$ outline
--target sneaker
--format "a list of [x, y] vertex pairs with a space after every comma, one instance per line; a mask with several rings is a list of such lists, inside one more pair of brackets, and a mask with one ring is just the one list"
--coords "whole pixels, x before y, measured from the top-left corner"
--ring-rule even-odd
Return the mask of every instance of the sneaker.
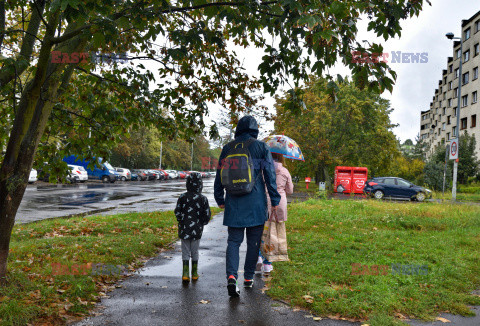
[[228, 279], [228, 283], [227, 288], [229, 296], [234, 297], [239, 297], [240, 293], [240, 291], [237, 285], [237, 281], [235, 277], [234, 276], [230, 276]]
[[251, 280], [245, 279], [244, 282], [244, 287], [247, 288], [251, 288], [253, 287], [253, 283], [254, 281], [252, 278]]
[[256, 265], [255, 274], [261, 274], [262, 272], [263, 263], [263, 259], [259, 256], [258, 260]]
[[273, 269], [273, 268], [272, 264], [263, 264], [263, 269], [262, 267], [263, 273], [270, 273]]

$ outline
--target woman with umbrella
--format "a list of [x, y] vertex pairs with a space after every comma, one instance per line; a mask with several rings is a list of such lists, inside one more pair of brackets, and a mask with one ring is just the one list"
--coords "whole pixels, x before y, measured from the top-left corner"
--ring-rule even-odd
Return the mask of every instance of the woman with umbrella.
[[[288, 170], [284, 166], [285, 158], [304, 161], [303, 155], [299, 147], [293, 139], [283, 135], [274, 135], [268, 137], [264, 140], [269, 147], [274, 161], [276, 176], [277, 190], [281, 196], [281, 200], [279, 206], [277, 206], [276, 214], [272, 212], [269, 200], [267, 200], [269, 213], [269, 220], [271, 221], [283, 223], [287, 220], [287, 195], [293, 194], [293, 187], [292, 178]], [[263, 267], [262, 269], [264, 273], [268, 273], [273, 270], [273, 266], [267, 259], [263, 259]], [[259, 262], [260, 264], [262, 262], [260, 257]]]

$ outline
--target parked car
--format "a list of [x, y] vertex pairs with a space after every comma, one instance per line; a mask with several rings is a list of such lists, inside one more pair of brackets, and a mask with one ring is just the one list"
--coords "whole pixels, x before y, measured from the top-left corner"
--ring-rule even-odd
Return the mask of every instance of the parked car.
[[144, 181], [148, 180], [148, 176], [146, 172], [144, 170], [138, 169], [133, 169], [132, 172], [132, 177], [133, 179], [133, 174], [136, 174], [138, 176], [138, 180], [143, 181]]
[[168, 180], [170, 178], [168, 173], [165, 170], [157, 169], [152, 170], [154, 171], [158, 174], [160, 174], [160, 178], [158, 179], [163, 180]]
[[31, 169], [31, 171], [29, 175], [28, 183], [32, 184], [34, 183], [38, 180], [37, 175], [37, 170], [33, 169]]
[[119, 178], [122, 182], [123, 181], [131, 180], [131, 171], [128, 169], [123, 168], [115, 167], [116, 172], [119, 174]]
[[215, 177], [216, 176], [216, 172], [209, 172], [209, 174], [211, 177]]
[[99, 163], [99, 167], [95, 166], [93, 169], [88, 167], [90, 162], [78, 157], [73, 155], [62, 158], [64, 159], [62, 160], [68, 164], [82, 166], [87, 171], [89, 179], [96, 179], [101, 180], [104, 182], [109, 182], [114, 183], [118, 178], [118, 174], [112, 166], [107, 162], [102, 162], [101, 158], [98, 159]]
[[376, 177], [366, 182], [364, 189], [364, 193], [379, 199], [386, 197], [399, 198], [406, 198], [412, 200], [422, 201], [432, 196], [432, 191], [423, 187], [418, 186], [401, 178], [395, 177]]
[[181, 171], [177, 171], [180, 179], [185, 179], [187, 175], [186, 174], [185, 172]]
[[135, 173], [132, 172], [131, 176], [131, 180], [133, 181], [137, 181], [140, 180], [139, 175]]
[[177, 171], [173, 170], [165, 170], [169, 175], [172, 179], [178, 179], [179, 177], [179, 175]]
[[69, 177], [70, 181], [76, 182], [77, 181], [82, 182], [82, 183], [88, 180], [88, 174], [86, 170], [81, 166], [75, 165], [71, 165], [69, 164], [68, 166], [70, 170]]
[[[164, 179], [164, 175], [159, 171], [155, 170], [147, 170], [149, 174], [152, 174], [153, 175], [153, 179], [152, 180], [162, 180]], [[148, 179], [151, 180], [150, 178]]]

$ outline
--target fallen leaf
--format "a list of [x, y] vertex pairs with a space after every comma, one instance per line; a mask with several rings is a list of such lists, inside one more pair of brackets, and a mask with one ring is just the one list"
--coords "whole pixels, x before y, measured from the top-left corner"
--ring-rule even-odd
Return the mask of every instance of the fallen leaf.
[[301, 298], [306, 299], [304, 300], [308, 303], [313, 303], [314, 298], [312, 296], [308, 295], [305, 295]]
[[198, 303], [203, 304], [207, 304], [211, 302], [212, 301], [206, 300], [200, 300], [200, 302]]
[[319, 321], [323, 319], [320, 317], [313, 317], [314, 322], [315, 321]]
[[441, 317], [437, 317], [436, 320], [439, 321], [443, 322], [444, 323], [450, 323], [451, 321], [447, 319]]

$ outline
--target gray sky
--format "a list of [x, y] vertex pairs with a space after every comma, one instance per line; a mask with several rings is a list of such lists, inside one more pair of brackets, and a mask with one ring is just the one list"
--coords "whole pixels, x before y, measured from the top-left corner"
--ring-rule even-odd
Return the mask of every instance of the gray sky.
[[[397, 73], [397, 81], [392, 94], [387, 91], [382, 95], [391, 101], [391, 105], [394, 110], [391, 115], [392, 122], [400, 125], [394, 129], [395, 134], [403, 141], [409, 138], [414, 140], [419, 132], [420, 119], [419, 115], [420, 111], [428, 109], [438, 83], [442, 76], [442, 70], [447, 68], [447, 57], [453, 55], [452, 42], [445, 37], [445, 33], [452, 32], [460, 36], [462, 19], [468, 19], [480, 10], [480, 2], [473, 0], [431, 0], [432, 6], [426, 5], [419, 16], [402, 22], [402, 37], [383, 42], [383, 39], [377, 39], [374, 34], [366, 32], [367, 21], [362, 22], [359, 27], [358, 41], [367, 40], [383, 44], [385, 52], [400, 51], [404, 53], [428, 53], [428, 63], [388, 63]], [[252, 75], [257, 75], [257, 68], [263, 54], [260, 49], [235, 49], [238, 55], [244, 59], [244, 66]], [[341, 64], [329, 70], [331, 74], [349, 75], [349, 71]], [[264, 103], [273, 110], [273, 98], [267, 97]], [[215, 114], [211, 114], [213, 119]]]

